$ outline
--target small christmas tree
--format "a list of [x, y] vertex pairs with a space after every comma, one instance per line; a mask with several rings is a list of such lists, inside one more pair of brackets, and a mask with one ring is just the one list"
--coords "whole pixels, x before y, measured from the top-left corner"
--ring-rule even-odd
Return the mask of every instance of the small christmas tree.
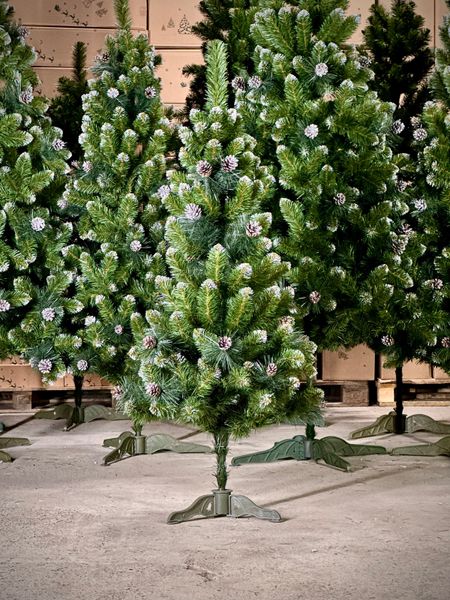
[[[46, 279], [55, 265], [62, 264], [60, 250], [70, 235], [69, 230], [59, 221], [57, 205], [63, 190], [69, 154], [61, 137], [62, 131], [52, 126], [46, 115], [48, 104], [46, 99], [34, 95], [37, 78], [32, 69], [36, 56], [33, 50], [25, 42], [26, 30], [12, 22], [13, 10], [2, 0], [0, 6], [0, 128], [2, 132], [0, 139], [0, 224], [2, 238], [0, 244], [0, 356], [5, 357], [12, 353], [23, 352], [32, 345], [34, 337], [32, 329], [36, 326], [33, 316], [46, 308]], [[38, 356], [34, 365], [44, 376], [47, 371], [50, 357], [44, 353]]]
[[57, 88], [58, 94], [51, 102], [49, 110], [49, 115], [54, 125], [63, 130], [63, 137], [72, 155], [72, 159], [76, 161], [80, 157], [81, 149], [78, 139], [81, 131], [82, 109], [82, 96], [88, 92], [86, 61], [86, 45], [82, 42], [77, 42], [74, 46], [73, 50], [72, 67], [72, 77], [60, 77]]
[[0, 41], [0, 78], [2, 82], [0, 97], [0, 120], [4, 133], [1, 139], [0, 155], [2, 163], [0, 171], [0, 189], [2, 241], [0, 247], [0, 316], [1, 320], [0, 355], [4, 357], [13, 349], [8, 332], [20, 324], [32, 308], [52, 264], [59, 261], [58, 251], [64, 243], [64, 237], [56, 214], [58, 201], [61, 196], [69, 154], [61, 137], [61, 131], [53, 127], [45, 115], [48, 106], [46, 99], [33, 96], [33, 88], [38, 83], [32, 68], [35, 58], [33, 50], [23, 41], [27, 31], [11, 22], [12, 10], [1, 0], [0, 9], [1, 36]]
[[430, 47], [430, 31], [424, 27], [424, 18], [415, 12], [415, 3], [409, 0], [392, 0], [390, 13], [383, 5], [377, 3], [372, 5], [370, 10], [371, 14], [368, 20], [368, 25], [363, 32], [365, 47], [372, 61], [371, 68], [375, 75], [369, 85], [370, 89], [375, 90], [382, 101], [393, 102], [395, 106], [393, 127], [396, 134], [396, 150], [415, 155], [415, 150], [413, 134], [415, 130], [414, 121], [421, 113], [425, 102], [429, 96], [427, 77], [433, 65], [433, 53]]
[[79, 273], [73, 300], [81, 310], [74, 320], [88, 346], [84, 356], [77, 361], [87, 371], [95, 372], [115, 383], [126, 370], [128, 362], [127, 356], [132, 344], [130, 315], [143, 310], [144, 303], [152, 300], [155, 275], [164, 273], [161, 198], [167, 192], [162, 182], [166, 167], [166, 154], [172, 130], [164, 114], [159, 92], [160, 84], [154, 73], [155, 54], [144, 35], [132, 36], [128, 0], [115, 0], [118, 32], [107, 39], [106, 48], [93, 69], [98, 78], [89, 82], [89, 92], [83, 96], [82, 132], [79, 139], [82, 149], [79, 167], [66, 191], [67, 213], [78, 218], [77, 235], [65, 249], [66, 265]]
[[230, 437], [247, 435], [252, 429], [307, 412], [321, 394], [307, 383], [315, 373], [313, 344], [295, 329], [292, 314], [294, 289], [283, 282], [290, 268], [273, 249], [270, 237], [271, 213], [261, 211], [261, 203], [271, 197], [274, 179], [253, 152], [255, 141], [243, 131], [240, 117], [236, 109], [228, 109], [226, 48], [221, 41], [210, 43], [207, 58], [207, 102], [204, 111], [191, 110], [192, 129], [181, 127], [180, 170], [170, 173], [170, 191], [164, 201], [170, 215], [166, 224], [167, 258], [172, 277], [158, 277], [155, 281], [159, 295], [158, 306], [147, 311], [147, 329], [138, 318], [134, 322], [141, 362], [140, 372], [147, 396], [146, 411], [159, 418], [177, 418], [212, 434], [217, 461], [216, 480], [218, 489], [210, 496], [203, 496], [186, 511], [171, 514], [168, 522], [175, 523], [197, 516], [252, 515], [278, 520], [278, 512], [259, 509], [243, 496], [231, 496], [226, 487], [228, 476], [226, 462]]
[[[239, 75], [242, 70], [252, 72], [253, 68], [251, 59], [253, 47], [249, 32], [250, 27], [258, 2], [254, 0], [200, 0], [199, 9], [205, 19], [191, 27], [191, 32], [203, 40], [202, 50], [205, 55], [208, 41], [219, 39], [227, 43], [228, 53], [228, 81], [232, 79], [235, 75]], [[183, 75], [194, 77], [190, 85], [190, 93], [186, 100], [186, 108], [188, 113], [191, 108], [202, 108], [206, 101], [206, 65], [190, 65], [183, 68]], [[229, 92], [230, 105], [233, 105], [233, 91], [230, 87]]]

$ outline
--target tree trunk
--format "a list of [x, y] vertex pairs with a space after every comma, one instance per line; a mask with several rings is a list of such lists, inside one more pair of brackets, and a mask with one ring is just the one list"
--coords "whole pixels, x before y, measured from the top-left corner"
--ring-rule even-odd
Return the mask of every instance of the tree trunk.
[[396, 384], [394, 396], [396, 405], [395, 409], [394, 430], [395, 434], [403, 434], [405, 431], [405, 417], [403, 413], [403, 365], [395, 368], [395, 372], [396, 378]]
[[75, 406], [79, 409], [82, 405], [83, 391], [83, 385], [84, 377], [81, 375], [74, 375], [73, 380], [74, 378], [75, 391], [74, 396], [75, 402]]
[[215, 475], [217, 483], [217, 488], [220, 490], [225, 490], [227, 482], [228, 475], [226, 461], [229, 448], [229, 432], [225, 429], [220, 429], [218, 432], [214, 433], [214, 451], [216, 455], [216, 473]]
[[306, 432], [305, 430], [307, 440], [311, 440], [315, 439], [316, 435], [315, 427], [314, 424], [308, 423], [306, 423]]

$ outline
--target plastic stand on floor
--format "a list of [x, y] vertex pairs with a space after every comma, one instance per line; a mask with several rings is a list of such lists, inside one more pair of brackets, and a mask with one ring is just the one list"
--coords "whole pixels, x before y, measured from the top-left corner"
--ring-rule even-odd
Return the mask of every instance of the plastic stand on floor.
[[103, 443], [103, 447], [111, 447], [115, 449], [104, 457], [103, 464], [107, 465], [125, 458], [145, 454], [152, 454], [162, 451], [169, 451], [177, 453], [211, 453], [212, 449], [205, 445], [180, 441], [172, 436], [166, 434], [136, 435], [131, 432], [124, 432], [120, 436], [113, 438], [105, 439]]
[[[426, 415], [422, 414], [417, 414], [409, 416], [403, 416], [404, 420], [404, 433], [413, 433], [419, 431], [424, 431], [441, 434], [450, 433], [450, 423], [446, 423], [437, 421]], [[380, 417], [372, 424], [353, 431], [350, 435], [351, 439], [356, 439], [392, 433], [396, 433], [396, 413], [393, 411], [388, 414]]]
[[395, 448], [391, 452], [392, 455], [401, 455], [424, 456], [450, 456], [450, 436], [446, 436], [437, 441], [437, 442], [425, 444], [413, 445]]
[[9, 438], [0, 436], [0, 462], [11, 462], [14, 460], [9, 453], [3, 451], [2, 449], [12, 447], [29, 445], [32, 443], [26, 438]]
[[40, 419], [66, 419], [66, 424], [63, 430], [67, 431], [81, 424], [90, 422], [98, 419], [111, 420], [125, 420], [129, 418], [121, 413], [116, 412], [115, 410], [101, 405], [79, 406], [67, 404], [61, 404], [50, 410], [40, 410], [35, 414], [35, 418]]
[[177, 524], [195, 519], [223, 517], [225, 516], [237, 518], [242, 517], [253, 517], [274, 522], [281, 522], [281, 516], [277, 511], [262, 508], [258, 506], [245, 496], [239, 495], [233, 495], [230, 490], [213, 490], [211, 494], [202, 496], [196, 499], [187, 509], [180, 511], [172, 512], [166, 521], [170, 524]]
[[342, 458], [342, 456], [360, 456], [376, 454], [386, 454], [387, 452], [384, 447], [372, 445], [353, 445], [340, 438], [332, 436], [325, 437], [321, 439], [308, 439], [303, 435], [297, 435], [292, 438], [276, 442], [272, 448], [262, 451], [245, 455], [238, 456], [233, 458], [231, 464], [235, 466], [252, 463], [259, 463], [272, 462], [289, 459], [300, 460], [307, 460], [311, 459], [324, 461], [326, 465], [345, 471], [351, 471], [351, 464]]

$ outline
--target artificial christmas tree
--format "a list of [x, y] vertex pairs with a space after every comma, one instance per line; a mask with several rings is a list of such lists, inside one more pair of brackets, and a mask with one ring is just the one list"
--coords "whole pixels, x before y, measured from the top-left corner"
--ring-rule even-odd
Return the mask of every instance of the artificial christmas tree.
[[[242, 71], [253, 72], [252, 59], [253, 45], [249, 33], [251, 23], [258, 4], [258, 0], [201, 0], [198, 7], [205, 19], [192, 27], [192, 32], [201, 38], [203, 42], [202, 49], [205, 55], [208, 42], [217, 39], [227, 43], [228, 53], [228, 80], [230, 81]], [[190, 86], [190, 92], [186, 100], [186, 112], [193, 108], [203, 108], [206, 101], [206, 65], [190, 65], [183, 68], [183, 75], [194, 76]], [[233, 104], [233, 88], [229, 87], [229, 100], [231, 107]]]
[[[363, 56], [345, 43], [357, 27], [358, 19], [344, 14], [349, 2], [342, 0], [320, 1], [301, 0], [288, 4], [278, 1], [263, 2], [251, 30], [256, 46], [255, 55], [256, 73], [237, 97], [243, 105], [248, 123], [257, 123], [262, 146], [273, 145], [279, 167], [279, 182], [282, 189], [280, 207], [287, 232], [280, 226], [280, 252], [292, 260], [291, 280], [296, 287], [299, 314], [303, 316], [306, 332], [322, 350], [349, 347], [364, 342], [378, 323], [376, 314], [371, 321], [371, 309], [385, 306], [394, 288], [407, 289], [411, 281], [408, 271], [409, 262], [396, 251], [398, 239], [404, 241], [397, 228], [407, 207], [405, 187], [399, 174], [406, 165], [403, 157], [394, 157], [389, 145], [393, 107], [381, 101], [367, 88], [373, 74]], [[314, 430], [310, 428], [309, 439], [313, 439]], [[371, 446], [361, 450], [371, 454]]]
[[449, 307], [450, 281], [450, 268], [448, 244], [449, 236], [450, 198], [448, 182], [449, 161], [448, 156], [449, 129], [447, 124], [450, 105], [448, 70], [450, 41], [446, 20], [440, 30], [443, 48], [436, 51], [437, 65], [430, 84], [437, 102], [427, 102], [422, 116], [412, 118], [412, 142], [415, 147], [413, 153], [419, 156], [419, 166], [411, 178], [409, 209], [402, 226], [408, 240], [408, 246], [419, 243], [420, 249], [412, 259], [411, 271], [414, 285], [409, 288], [407, 294], [394, 293], [379, 319], [383, 328], [379, 337], [375, 336], [369, 343], [375, 349], [383, 352], [389, 365], [396, 368], [395, 412], [379, 418], [374, 424], [357, 430], [351, 434], [354, 439], [384, 433], [411, 433], [422, 429], [436, 433], [450, 433], [450, 424], [436, 421], [425, 415], [418, 414], [407, 416], [403, 414], [402, 391], [403, 387], [402, 366], [408, 360], [416, 359], [439, 366], [450, 372], [449, 350], [446, 345], [450, 334]]
[[[76, 238], [63, 249], [67, 266], [77, 271], [75, 295], [70, 299], [80, 311], [74, 320], [88, 348], [83, 347], [85, 354], [75, 362], [74, 369], [95, 372], [115, 383], [134, 365], [127, 355], [132, 345], [130, 317], [139, 313], [154, 298], [154, 277], [165, 273], [163, 231], [164, 215], [161, 202], [167, 191], [162, 183], [166, 168], [166, 156], [173, 133], [160, 99], [160, 83], [154, 72], [155, 61], [159, 60], [145, 35], [132, 36], [128, 0], [115, 0], [118, 29], [116, 35], [107, 39], [106, 48], [92, 69], [98, 78], [89, 82], [90, 90], [83, 98], [82, 132], [79, 139], [82, 149], [79, 166], [65, 193], [67, 215], [78, 218]], [[119, 447], [119, 454], [129, 449], [125, 435], [104, 442]], [[96, 418], [124, 418], [107, 409], [95, 407]], [[83, 409], [79, 398], [80, 419], [87, 420], [94, 407]], [[140, 438], [142, 423], [133, 419], [133, 429]]]
[[[12, 353], [21, 353], [28, 358], [33, 350], [34, 332], [43, 325], [42, 311], [46, 309], [48, 295], [55, 292], [53, 284], [47, 280], [52, 270], [63, 265], [60, 252], [70, 235], [70, 231], [59, 219], [58, 206], [63, 190], [68, 167], [66, 162], [70, 155], [61, 137], [62, 131], [54, 127], [46, 115], [48, 104], [46, 99], [34, 95], [34, 88], [38, 81], [32, 67], [36, 57], [34, 50], [24, 42], [28, 31], [12, 22], [13, 10], [2, 0], [0, 4], [0, 157], [2, 165], [0, 169], [0, 226], [2, 237], [0, 244], [0, 356], [5, 357]], [[52, 360], [51, 350], [47, 348], [35, 354], [32, 364], [44, 377]], [[2, 438], [2, 445], [8, 443], [6, 438]]]
[[375, 76], [369, 83], [369, 88], [377, 92], [380, 100], [395, 103], [393, 130], [398, 136], [393, 140], [396, 151], [416, 155], [414, 142], [415, 122], [422, 112], [424, 104], [429, 98], [427, 77], [433, 65], [433, 50], [429, 47], [430, 39], [430, 31], [424, 27], [424, 18], [415, 12], [415, 3], [409, 0], [392, 0], [390, 12], [379, 2], [371, 6], [368, 26], [363, 30], [364, 48], [371, 60], [371, 68]]
[[261, 211], [261, 203], [271, 197], [274, 179], [253, 152], [255, 141], [244, 132], [239, 112], [228, 108], [226, 46], [218, 40], [210, 44], [207, 56], [207, 102], [204, 111], [191, 110], [192, 129], [180, 127], [180, 137], [183, 144], [179, 154], [181, 169], [169, 173], [170, 189], [164, 203], [170, 215], [166, 223], [167, 259], [172, 277], [157, 277], [158, 305], [146, 312], [147, 326], [139, 319], [134, 320], [137, 348], [141, 362], [140, 371], [147, 399], [145, 411], [159, 418], [177, 418], [213, 435], [217, 466], [216, 474], [217, 488], [212, 495], [200, 497], [189, 509], [170, 515], [169, 524], [197, 517], [252, 515], [279, 521], [278, 512], [261, 509], [243, 496], [233, 496], [226, 486], [228, 474], [226, 464], [230, 437], [247, 435], [254, 428], [307, 412], [321, 395], [308, 383], [314, 374], [314, 345], [295, 329], [290, 311], [293, 307], [293, 288], [283, 283], [290, 267], [273, 250], [270, 236], [271, 213]]
[[82, 42], [77, 42], [74, 46], [73, 50], [72, 67], [72, 77], [60, 77], [57, 88], [58, 94], [52, 99], [49, 110], [49, 115], [54, 125], [63, 130], [63, 137], [72, 156], [72, 160], [76, 161], [80, 157], [81, 149], [78, 138], [81, 132], [82, 108], [82, 96], [88, 92], [86, 61], [86, 45]]
[[[422, 311], [431, 312], [427, 343], [418, 345], [416, 358], [441, 367], [450, 373], [450, 250], [449, 246], [450, 234], [450, 161], [448, 152], [450, 137], [450, 37], [449, 29], [450, 17], [446, 16], [440, 30], [442, 48], [436, 50], [436, 69], [431, 80], [431, 86], [435, 100], [426, 104], [422, 117], [424, 125], [416, 128], [416, 140], [420, 148], [419, 157], [417, 192], [421, 197], [414, 199], [415, 215], [417, 226], [423, 233], [423, 242], [426, 249], [420, 261], [420, 286], [418, 292], [422, 297], [419, 307]], [[448, 454], [450, 446], [450, 435], [433, 444], [395, 449], [394, 454], [406, 454], [433, 455]], [[450, 424], [432, 421], [424, 422], [422, 418], [418, 421], [421, 427], [437, 433], [450, 433]], [[414, 423], [420, 415], [414, 415], [407, 418]]]
[[152, 298], [154, 275], [165, 271], [161, 253], [162, 245], [161, 181], [166, 167], [165, 155], [172, 132], [168, 121], [164, 116], [159, 94], [159, 83], [154, 73], [155, 54], [144, 35], [132, 36], [128, 0], [115, 0], [118, 29], [116, 34], [107, 38], [105, 51], [99, 57], [93, 69], [98, 79], [89, 81], [89, 92], [83, 96], [82, 132], [79, 138], [82, 150], [78, 168], [65, 194], [68, 212], [79, 217], [76, 240], [65, 248], [66, 264], [75, 266], [78, 272], [74, 302], [83, 309], [76, 321], [89, 348], [82, 365], [85, 371], [93, 371], [115, 382], [127, 369], [127, 354], [131, 346], [130, 315], [142, 309], [142, 302]]

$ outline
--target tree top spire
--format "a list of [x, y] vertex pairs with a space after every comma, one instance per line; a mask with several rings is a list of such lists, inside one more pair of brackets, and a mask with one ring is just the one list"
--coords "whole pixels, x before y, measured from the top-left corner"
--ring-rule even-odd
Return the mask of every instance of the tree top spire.
[[207, 97], [206, 108], [210, 109], [215, 106], [219, 106], [226, 109], [227, 107], [228, 96], [227, 51], [225, 43], [219, 40], [214, 40], [208, 44], [208, 48], [206, 56], [207, 70]]
[[131, 18], [128, 0], [114, 0], [114, 7], [116, 18], [117, 24], [119, 29], [129, 31], [131, 28]]

